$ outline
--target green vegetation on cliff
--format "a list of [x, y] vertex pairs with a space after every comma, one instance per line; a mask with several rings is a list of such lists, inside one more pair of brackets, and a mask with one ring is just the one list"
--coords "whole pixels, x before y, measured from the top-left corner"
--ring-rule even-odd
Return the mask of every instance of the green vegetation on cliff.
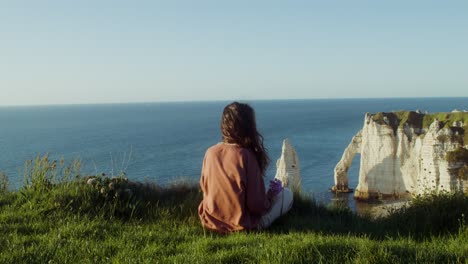
[[446, 160], [451, 163], [460, 163], [462, 167], [452, 169], [458, 176], [459, 179], [464, 180], [468, 180], [468, 150], [464, 148], [460, 147], [456, 149], [457, 150], [447, 152], [446, 156]]
[[456, 149], [457, 150], [447, 152], [446, 156], [446, 160], [453, 163], [458, 162], [462, 162], [467, 163], [468, 161], [468, 150], [464, 148], [460, 147]]
[[205, 230], [200, 226], [196, 209], [203, 196], [196, 184], [179, 183], [163, 188], [150, 183], [140, 184], [128, 182], [123, 176], [112, 179], [102, 176], [88, 178], [79, 176], [79, 163], [52, 162], [46, 157], [39, 157], [29, 164], [29, 170], [26, 174], [26, 184], [20, 190], [0, 192], [0, 263], [77, 263], [111, 263], [312, 263], [466, 263], [468, 259], [468, 196], [461, 194], [449, 194], [429, 195], [415, 199], [411, 205], [395, 211], [388, 217], [375, 219], [368, 216], [358, 216], [340, 203], [327, 206], [317, 203], [312, 198], [296, 195], [292, 212], [279, 220], [268, 230], [234, 234], [223, 236]]
[[440, 120], [438, 121], [442, 123], [442, 127], [450, 127], [452, 126], [454, 122], [461, 121], [466, 126], [468, 123], [468, 112], [450, 112], [448, 113], [441, 113], [425, 114], [424, 117], [423, 126], [424, 128], [428, 127], [433, 123], [435, 119]]
[[423, 128], [423, 124], [424, 114], [419, 113], [412, 111], [399, 111], [395, 112], [379, 112], [372, 115], [372, 119], [376, 122], [383, 125], [389, 125], [395, 130], [398, 128], [402, 128], [407, 123], [412, 127], [420, 129]]
[[[426, 129], [437, 119], [440, 123], [441, 128], [450, 128], [454, 134], [457, 134], [462, 144], [467, 145], [468, 143], [468, 112], [459, 112], [439, 113], [425, 114], [412, 111], [397, 111], [395, 112], [379, 112], [372, 115], [373, 121], [383, 125], [383, 124], [391, 126], [395, 131], [399, 128], [403, 128], [407, 124], [411, 127], [419, 130]], [[453, 127], [454, 122], [461, 122], [462, 127]]]

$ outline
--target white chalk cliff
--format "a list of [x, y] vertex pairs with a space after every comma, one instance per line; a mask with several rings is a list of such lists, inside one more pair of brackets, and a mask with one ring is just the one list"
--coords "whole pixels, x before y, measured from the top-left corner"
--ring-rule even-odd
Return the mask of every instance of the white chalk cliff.
[[281, 180], [283, 184], [283, 187], [287, 187], [291, 189], [291, 191], [296, 192], [301, 192], [301, 179], [299, 167], [299, 160], [296, 152], [293, 146], [289, 142], [287, 138], [283, 141], [281, 157], [277, 160], [276, 167], [277, 165], [277, 170], [275, 178]]
[[[363, 127], [352, 139], [349, 145], [345, 150], [341, 159], [334, 169], [335, 185], [332, 190], [343, 192], [349, 191], [347, 172], [355, 155], [361, 154], [360, 160], [359, 181], [354, 194], [356, 198], [366, 199], [386, 197], [400, 197], [416, 195], [432, 191], [468, 191], [468, 144], [466, 140], [468, 113], [438, 113], [437, 115], [423, 114], [419, 112], [403, 112], [366, 114]], [[438, 120], [441, 116], [444, 120]]]

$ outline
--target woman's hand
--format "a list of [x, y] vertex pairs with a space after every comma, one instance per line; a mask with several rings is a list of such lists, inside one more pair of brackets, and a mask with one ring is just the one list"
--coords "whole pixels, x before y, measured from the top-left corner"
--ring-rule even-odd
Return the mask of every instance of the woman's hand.
[[281, 180], [277, 179], [273, 179], [275, 180], [270, 180], [269, 188], [267, 192], [267, 197], [271, 200], [283, 190], [283, 188]]

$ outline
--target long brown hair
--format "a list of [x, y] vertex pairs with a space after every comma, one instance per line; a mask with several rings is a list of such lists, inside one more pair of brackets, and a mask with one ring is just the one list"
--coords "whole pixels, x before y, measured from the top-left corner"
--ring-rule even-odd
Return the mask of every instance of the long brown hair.
[[264, 175], [270, 160], [268, 156], [267, 151], [263, 143], [263, 137], [257, 130], [255, 115], [253, 108], [248, 105], [243, 103], [233, 102], [225, 107], [222, 116], [221, 124], [222, 138], [225, 143], [237, 144], [244, 148], [251, 150], [255, 155], [262, 175]]

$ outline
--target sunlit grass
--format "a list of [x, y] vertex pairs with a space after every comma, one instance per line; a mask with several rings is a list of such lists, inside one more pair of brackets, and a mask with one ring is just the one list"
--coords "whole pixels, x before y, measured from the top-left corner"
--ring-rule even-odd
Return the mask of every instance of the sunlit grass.
[[309, 197], [296, 195], [294, 205], [290, 213], [280, 219], [268, 230], [233, 234], [225, 236], [204, 230], [199, 223], [197, 208], [202, 196], [198, 186], [182, 181], [164, 188], [155, 183], [137, 183], [128, 181], [123, 174], [113, 179], [102, 175], [87, 177], [80, 175], [79, 169], [64, 170], [68, 168], [79, 168], [79, 166], [53, 161], [40, 157], [31, 163], [30, 169], [38, 168], [35, 172], [29, 172], [27, 182], [20, 190], [0, 192], [0, 263], [105, 263], [109, 262], [142, 263], [415, 263], [466, 263], [468, 259], [468, 228], [466, 224], [468, 213], [468, 199], [466, 195], [453, 193], [433, 194], [417, 198], [408, 206], [393, 212], [387, 217], [375, 219], [367, 216], [359, 216], [344, 206], [326, 206]]

